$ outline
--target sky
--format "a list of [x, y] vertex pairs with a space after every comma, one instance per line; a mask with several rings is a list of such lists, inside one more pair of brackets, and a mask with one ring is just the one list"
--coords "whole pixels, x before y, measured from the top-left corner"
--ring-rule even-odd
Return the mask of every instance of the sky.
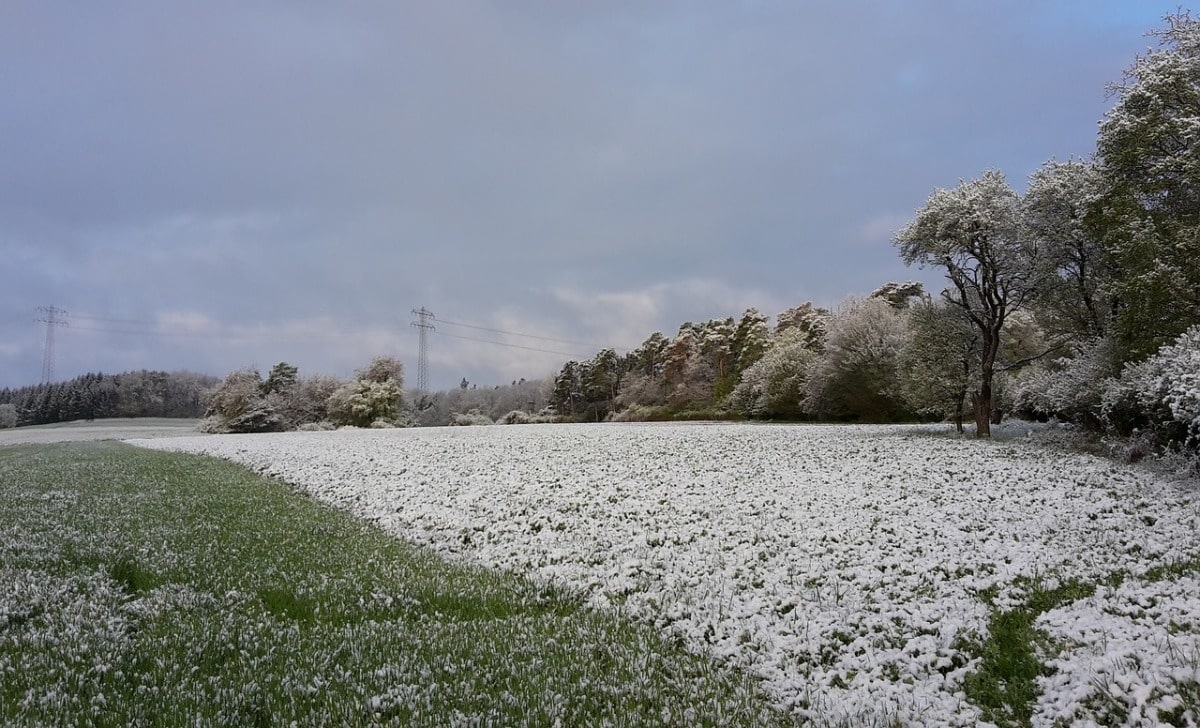
[[602, 348], [632, 349], [657, 330], [672, 336], [683, 322], [739, 316], [751, 306], [769, 317], [808, 301], [831, 308], [891, 281], [919, 280], [935, 292], [944, 286], [938, 270], [906, 269], [890, 241], [934, 191], [998, 168], [1019, 192], [1039, 165], [1093, 154], [1098, 122], [1114, 102], [1107, 89], [1155, 40], [1147, 35], [1178, 0], [928, 0], [476, 2], [209, 0], [204, 2], [8, 0], [0, 4], [0, 388], [41, 382], [50, 337], [54, 379], [145, 369], [215, 374], [287, 361], [306, 374], [351, 375], [377, 355], [397, 356], [416, 385], [419, 347], [416, 308], [433, 312], [426, 348], [430, 389], [550, 377], [568, 359], [586, 359]]

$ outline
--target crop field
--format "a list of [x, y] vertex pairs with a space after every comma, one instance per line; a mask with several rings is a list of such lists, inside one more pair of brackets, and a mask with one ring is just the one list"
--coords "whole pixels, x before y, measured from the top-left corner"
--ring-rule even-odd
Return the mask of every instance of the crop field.
[[[603, 614], [618, 613], [652, 629], [666, 641], [753, 676], [782, 712], [815, 725], [1198, 725], [1200, 714], [1200, 496], [1196, 486], [1090, 456], [1046, 449], [1017, 438], [975, 442], [914, 428], [720, 425], [559, 425], [189, 437], [142, 441], [146, 447], [213, 454], [283, 480], [324, 502], [465, 565], [509, 573], [575, 596]], [[402, 704], [417, 699], [413, 686], [388, 698]]]
[[770, 725], [784, 722], [749, 676], [663, 640], [652, 627], [584, 608], [576, 595], [478, 567], [450, 565], [429, 550], [412, 546], [272, 480], [216, 459], [135, 448], [115, 443], [0, 447], [0, 726], [331, 726]]

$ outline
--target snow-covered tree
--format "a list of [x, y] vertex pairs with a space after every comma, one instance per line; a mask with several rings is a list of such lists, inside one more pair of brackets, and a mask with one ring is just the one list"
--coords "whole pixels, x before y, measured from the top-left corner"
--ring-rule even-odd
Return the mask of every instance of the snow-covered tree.
[[661, 378], [652, 374], [648, 375], [640, 370], [628, 374], [623, 378], [620, 392], [616, 401], [616, 409], [623, 410], [634, 408], [651, 408], [660, 407], [666, 404], [668, 392], [664, 386]]
[[568, 361], [563, 366], [559, 373], [555, 376], [552, 393], [553, 404], [561, 417], [574, 417], [583, 399], [582, 388], [582, 375], [580, 362], [574, 361]]
[[946, 301], [961, 308], [979, 331], [980, 353], [976, 380], [971, 396], [977, 437], [990, 436], [994, 391], [994, 378], [1005, 325], [1010, 315], [1028, 304], [1039, 289], [1037, 249], [1022, 237], [1021, 201], [999, 171], [987, 171], [979, 179], [960, 183], [956, 188], [936, 190], [913, 220], [896, 234], [895, 242], [906, 265], [943, 267], [951, 285], [942, 293]]
[[711, 385], [708, 398], [710, 404], [723, 398], [737, 382], [735, 339], [736, 335], [736, 327], [733, 317], [723, 319], [712, 319], [702, 326], [701, 349], [712, 372]]
[[629, 354], [632, 360], [630, 371], [639, 372], [648, 377], [657, 377], [661, 375], [663, 366], [670, 341], [659, 332], [655, 332], [644, 341], [639, 347]]
[[734, 371], [730, 374], [736, 379], [748, 368], [763, 357], [770, 343], [770, 330], [767, 324], [767, 317], [754, 308], [749, 308], [743, 314], [737, 325], [733, 338], [732, 347], [734, 362]]
[[357, 379], [377, 383], [393, 383], [399, 388], [403, 388], [403, 364], [396, 358], [392, 356], [377, 356], [371, 360], [367, 367], [357, 372]]
[[667, 396], [667, 403], [676, 413], [691, 410], [706, 410], [714, 404], [713, 399], [714, 385], [716, 381], [716, 374], [709, 358], [701, 355], [688, 358], [681, 380], [672, 387]]
[[17, 427], [17, 415], [16, 406], [12, 403], [4, 403], [0, 405], [0, 429]]
[[801, 419], [805, 414], [802, 406], [809, 369], [817, 355], [809, 344], [809, 336], [797, 329], [791, 329], [775, 340], [763, 356], [744, 371], [738, 384], [730, 395], [727, 403], [733, 411], [747, 417], [769, 419]]
[[889, 282], [878, 288], [869, 296], [873, 298], [881, 298], [897, 309], [908, 309], [914, 302], [919, 302], [927, 299], [928, 295], [925, 291], [923, 284], [913, 281], [908, 281], [903, 283]]
[[670, 387], [674, 387], [685, 382], [689, 362], [698, 349], [697, 336], [697, 327], [690, 321], [681, 326], [676, 336], [671, 340], [664, 353], [663, 368], [662, 375], [665, 383]]
[[328, 417], [333, 424], [366, 427], [379, 423], [393, 424], [398, 422], [403, 398], [403, 366], [394, 356], [377, 356], [365, 368], [358, 371], [356, 380], [343, 385], [332, 393], [326, 403]]
[[786, 333], [793, 330], [798, 331], [805, 336], [811, 349], [819, 350], [823, 344], [826, 328], [830, 313], [827, 309], [816, 307], [810, 302], [790, 308], [777, 315], [774, 335], [778, 340]]
[[906, 402], [917, 414], [950, 417], [962, 433], [968, 393], [976, 378], [979, 359], [979, 331], [962, 309], [943, 300], [928, 300], [911, 307], [908, 316], [909, 340], [900, 357], [898, 364], [902, 392]]
[[277, 431], [283, 429], [283, 423], [279, 415], [266, 401], [262, 393], [263, 379], [256, 369], [242, 369], [230, 373], [209, 396], [208, 417], [205, 429], [212, 431], [241, 433]]
[[620, 364], [620, 359], [612, 348], [607, 348], [602, 350], [594, 357], [583, 365], [580, 382], [584, 408], [590, 420], [601, 421], [612, 411], [623, 373]]
[[296, 384], [298, 380], [298, 368], [286, 362], [280, 362], [272, 368], [262, 386], [262, 394], [268, 395], [272, 393], [282, 393]]
[[1084, 341], [1105, 336], [1111, 317], [1111, 310], [1106, 292], [1110, 277], [1102, 245], [1092, 226], [1087, 223], [1089, 211], [1096, 203], [1102, 181], [1100, 172], [1094, 164], [1080, 161], [1060, 162], [1050, 161], [1033, 174], [1023, 201], [1023, 219], [1032, 243], [1040, 248], [1039, 259], [1046, 285], [1040, 287], [1036, 304], [1039, 315], [1053, 335]]
[[402, 397], [402, 393], [395, 380], [375, 381], [360, 378], [344, 385], [332, 393], [327, 402], [328, 417], [333, 424], [360, 427], [369, 427], [377, 422], [394, 423], [397, 419], [398, 411]]
[[1097, 157], [1103, 181], [1102, 191], [1093, 207], [1113, 271], [1112, 296], [1116, 310], [1115, 335], [1132, 359], [1144, 358], [1200, 320], [1200, 21], [1183, 11], [1166, 17], [1167, 27], [1153, 32], [1161, 47], [1137, 58], [1120, 83], [1113, 86], [1119, 100], [1101, 122], [1097, 146]]
[[851, 299], [840, 307], [829, 320], [823, 350], [808, 370], [803, 407], [807, 412], [836, 419], [853, 419], [871, 421], [888, 421], [903, 416], [906, 408], [902, 398], [898, 374], [899, 356], [906, 346], [908, 333], [904, 315], [882, 298]]

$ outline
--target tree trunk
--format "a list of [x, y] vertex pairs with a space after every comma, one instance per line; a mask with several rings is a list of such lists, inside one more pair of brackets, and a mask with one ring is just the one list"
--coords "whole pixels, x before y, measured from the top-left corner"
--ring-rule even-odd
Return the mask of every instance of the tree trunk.
[[976, 429], [976, 438], [990, 437], [990, 403], [984, 395], [982, 391], [976, 391], [971, 393], [973, 413]]
[[993, 379], [995, 362], [999, 349], [1002, 318], [999, 322], [981, 332], [983, 336], [979, 386], [978, 390], [972, 393], [972, 402], [976, 424], [976, 438], [990, 437], [993, 400]]
[[989, 371], [987, 376], [981, 377], [980, 387], [978, 391], [972, 393], [973, 412], [976, 425], [976, 438], [990, 437], [992, 401], [992, 385]]

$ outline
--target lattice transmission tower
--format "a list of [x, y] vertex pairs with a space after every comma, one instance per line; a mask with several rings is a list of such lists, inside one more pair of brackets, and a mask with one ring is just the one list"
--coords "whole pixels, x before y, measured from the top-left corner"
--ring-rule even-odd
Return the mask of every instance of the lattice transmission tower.
[[431, 322], [435, 317], [433, 313], [423, 307], [419, 309], [413, 309], [412, 313], [418, 317], [418, 321], [413, 321], [411, 325], [417, 328], [419, 333], [419, 342], [417, 376], [417, 390], [423, 392], [428, 392], [428, 333], [437, 329]]
[[41, 315], [36, 321], [46, 324], [46, 333], [42, 377], [43, 383], [52, 383], [54, 376], [54, 334], [56, 327], [69, 325], [66, 318], [69, 312], [52, 305], [47, 307], [37, 307]]

